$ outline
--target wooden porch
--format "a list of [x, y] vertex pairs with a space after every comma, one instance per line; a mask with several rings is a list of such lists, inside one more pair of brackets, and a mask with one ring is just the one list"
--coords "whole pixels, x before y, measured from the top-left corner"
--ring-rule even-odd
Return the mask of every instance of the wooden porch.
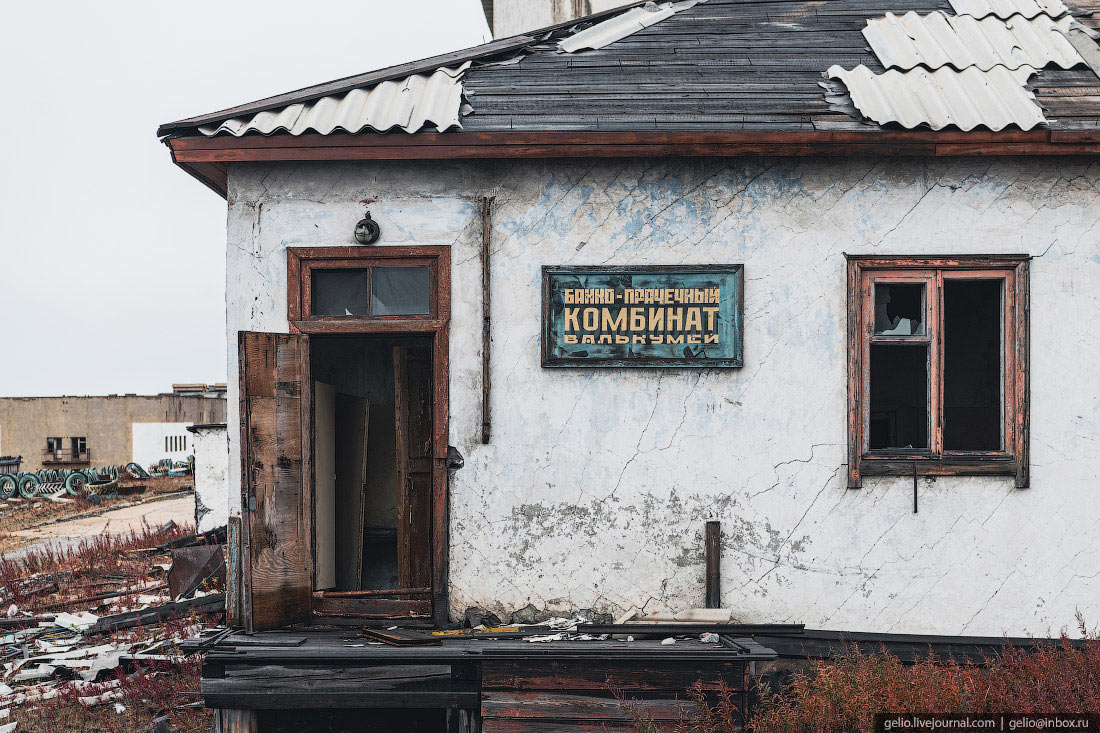
[[754, 662], [776, 659], [776, 653], [748, 638], [726, 639], [725, 643], [704, 643], [696, 639], [679, 639], [667, 646], [658, 639], [529, 642], [521, 638], [483, 639], [444, 637], [435, 644], [399, 647], [373, 642], [352, 628], [327, 630], [305, 628], [247, 634], [236, 632], [196, 639], [189, 647], [206, 652], [201, 690], [206, 706], [218, 709], [221, 731], [342, 730], [429, 730], [496, 733], [525, 730], [564, 731], [631, 729], [630, 713], [612, 692], [617, 689], [635, 708], [657, 722], [674, 723], [695, 705], [687, 700], [687, 689], [699, 680], [707, 692], [717, 692], [724, 683], [733, 693], [739, 710], [745, 710]]

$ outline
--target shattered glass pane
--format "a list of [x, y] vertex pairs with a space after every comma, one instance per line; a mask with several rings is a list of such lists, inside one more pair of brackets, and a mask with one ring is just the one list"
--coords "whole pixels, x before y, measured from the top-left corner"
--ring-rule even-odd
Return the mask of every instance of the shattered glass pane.
[[874, 345], [870, 346], [870, 403], [869, 448], [873, 450], [924, 450], [929, 447], [928, 430], [928, 345]]
[[912, 335], [921, 335], [925, 334], [924, 313], [924, 286], [919, 284], [875, 284], [875, 306], [874, 329], [875, 335], [905, 336]]
[[373, 316], [401, 315], [428, 315], [430, 310], [429, 267], [372, 267], [372, 300]]
[[315, 316], [365, 316], [369, 314], [368, 308], [367, 269], [318, 269], [311, 272], [311, 291], [312, 295], [311, 314]]

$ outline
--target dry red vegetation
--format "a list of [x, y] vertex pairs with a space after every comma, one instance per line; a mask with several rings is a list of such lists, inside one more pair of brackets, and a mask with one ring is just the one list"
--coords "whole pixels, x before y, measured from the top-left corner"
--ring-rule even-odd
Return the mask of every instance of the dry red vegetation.
[[[1082, 623], [1083, 640], [1072, 641], [1064, 635], [1060, 643], [1028, 648], [1008, 647], [999, 655], [976, 664], [929, 658], [909, 665], [886, 653], [872, 654], [852, 648], [832, 661], [814, 661], [807, 671], [799, 672], [780, 690], [762, 690], [762, 701], [752, 712], [745, 729], [757, 733], [861, 733], [873, 731], [873, 715], [906, 712], [935, 713], [1023, 713], [1027, 714], [1100, 713], [1100, 641], [1095, 632], [1086, 632]], [[698, 688], [687, 691], [687, 698], [697, 703], [698, 710], [670, 727], [678, 733], [729, 733], [740, 730], [737, 712], [728, 694], [708, 697]], [[667, 730], [633, 711], [628, 701], [622, 703], [639, 731]]]
[[[212, 713], [197, 705], [200, 676], [200, 659], [181, 657], [172, 643], [156, 652], [176, 658], [172, 663], [155, 668], [117, 669], [92, 690], [79, 688], [77, 684], [62, 682], [55, 697], [13, 706], [10, 720], [18, 720], [20, 733], [54, 733], [60, 731], [94, 731], [108, 733], [149, 732], [156, 719], [166, 717], [171, 730], [186, 733], [213, 730]], [[156, 565], [170, 562], [167, 553], [141, 552], [194, 532], [187, 526], [156, 529], [149, 527], [123, 535], [96, 537], [67, 550], [37, 549], [18, 559], [0, 559], [0, 595], [5, 609], [11, 603], [28, 612], [91, 610], [98, 613], [113, 612], [115, 606], [133, 600], [126, 597], [104, 601], [78, 602], [82, 598], [116, 588], [138, 587], [163, 581], [163, 570]], [[181, 640], [219, 622], [220, 615], [196, 615], [168, 620], [151, 627], [126, 629], [95, 639], [94, 643], [134, 643], [148, 639]], [[112, 699], [90, 707], [77, 698], [107, 690], [118, 695]]]

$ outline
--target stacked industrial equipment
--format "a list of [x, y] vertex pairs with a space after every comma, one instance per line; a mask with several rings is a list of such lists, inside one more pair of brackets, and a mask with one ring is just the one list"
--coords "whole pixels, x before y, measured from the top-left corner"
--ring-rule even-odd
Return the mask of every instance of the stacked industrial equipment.
[[95, 537], [68, 549], [35, 549], [19, 557], [0, 560], [0, 733], [19, 731], [150, 729], [164, 731], [202, 730], [208, 727], [207, 713], [197, 701], [199, 661], [180, 652], [177, 644], [221, 622], [225, 607], [225, 527], [196, 535], [190, 528], [168, 524], [119, 535]]

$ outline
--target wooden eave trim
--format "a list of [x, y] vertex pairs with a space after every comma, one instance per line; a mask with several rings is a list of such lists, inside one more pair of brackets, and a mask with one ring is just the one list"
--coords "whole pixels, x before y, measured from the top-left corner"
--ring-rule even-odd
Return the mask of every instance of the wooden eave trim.
[[686, 156], [764, 154], [787, 155], [867, 154], [888, 155], [1038, 155], [1093, 154], [1100, 152], [1100, 132], [1039, 130], [990, 132], [869, 130], [865, 131], [712, 132], [678, 131], [662, 132], [477, 132], [303, 135], [188, 137], [174, 138], [167, 141], [179, 162], [246, 162], [288, 160], [515, 158], [540, 157], [682, 155]]
[[280, 162], [369, 160], [429, 160], [600, 157], [813, 156], [1047, 156], [1100, 154], [1100, 131], [1064, 131], [1043, 129], [1027, 131], [943, 131], [915, 130], [727, 132], [688, 131], [608, 132], [476, 132], [303, 135], [190, 136], [166, 139], [175, 163], [223, 197], [227, 196], [227, 164], [241, 162]]

